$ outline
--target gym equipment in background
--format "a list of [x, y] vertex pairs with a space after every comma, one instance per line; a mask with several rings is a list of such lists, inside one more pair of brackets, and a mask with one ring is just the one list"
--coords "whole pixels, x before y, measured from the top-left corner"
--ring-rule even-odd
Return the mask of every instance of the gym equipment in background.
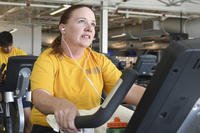
[[23, 133], [24, 131], [24, 113], [23, 109], [22, 98], [25, 97], [27, 101], [31, 102], [31, 94], [29, 86], [29, 76], [30, 76], [33, 65], [37, 57], [35, 56], [13, 56], [8, 59], [8, 61], [6, 77], [4, 84], [1, 88], [4, 96], [3, 98], [3, 102], [2, 102], [4, 114], [5, 123], [5, 127], [6, 133]]
[[140, 55], [137, 60], [133, 69], [135, 69], [138, 73], [137, 84], [141, 85], [146, 87], [149, 83], [151, 79], [151, 78], [153, 75], [156, 68], [157, 62], [157, 56], [149, 54], [144, 54], [146, 55]]

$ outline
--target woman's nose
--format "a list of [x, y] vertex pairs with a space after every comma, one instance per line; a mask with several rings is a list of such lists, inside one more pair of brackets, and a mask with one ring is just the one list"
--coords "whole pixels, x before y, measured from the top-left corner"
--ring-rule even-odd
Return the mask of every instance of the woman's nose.
[[85, 31], [90, 31], [91, 33], [92, 29], [92, 25], [88, 23], [87, 22], [85, 29]]

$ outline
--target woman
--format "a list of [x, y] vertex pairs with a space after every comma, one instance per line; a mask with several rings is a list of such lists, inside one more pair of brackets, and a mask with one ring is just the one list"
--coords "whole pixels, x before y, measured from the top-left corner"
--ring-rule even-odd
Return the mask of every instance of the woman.
[[[45, 115], [50, 114], [54, 114], [60, 129], [66, 132], [76, 132], [77, 130], [74, 124], [74, 120], [78, 113], [78, 109], [91, 109], [100, 105], [103, 88], [107, 94], [112, 88], [120, 77], [122, 73], [115, 66], [110, 60], [103, 55], [92, 50], [89, 47], [94, 39], [96, 22], [94, 12], [88, 7], [84, 5], [75, 5], [66, 10], [61, 17], [59, 28], [61, 36], [56, 39], [51, 47], [43, 52], [39, 57], [34, 66], [31, 77], [32, 99], [34, 106], [31, 116], [32, 123], [34, 124], [32, 132], [51, 132], [45, 119]], [[128, 93], [125, 99], [125, 102], [133, 104], [137, 104], [144, 92], [144, 88], [134, 85]]]

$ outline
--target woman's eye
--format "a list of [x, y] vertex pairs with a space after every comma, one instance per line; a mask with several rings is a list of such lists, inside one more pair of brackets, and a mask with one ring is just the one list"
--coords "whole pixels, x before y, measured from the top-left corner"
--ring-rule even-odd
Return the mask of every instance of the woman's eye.
[[96, 23], [92, 23], [90, 24], [94, 27], [96, 27]]
[[78, 19], [78, 23], [85, 23], [85, 20], [84, 19], [80, 19], [79, 21]]

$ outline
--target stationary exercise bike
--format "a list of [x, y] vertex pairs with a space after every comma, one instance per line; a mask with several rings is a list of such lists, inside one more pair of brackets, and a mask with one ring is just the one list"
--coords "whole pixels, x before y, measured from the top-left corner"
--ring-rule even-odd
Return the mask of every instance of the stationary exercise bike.
[[29, 84], [29, 76], [30, 76], [33, 65], [37, 57], [35, 56], [13, 56], [8, 59], [7, 70], [6, 69], [5, 80], [2, 82], [1, 87], [1, 91], [3, 96], [3, 100], [1, 103], [3, 118], [3, 125], [5, 125], [1, 127], [3, 132], [8, 133], [23, 133], [24, 131], [24, 127], [25, 123], [24, 118], [24, 113], [23, 109], [22, 98], [26, 98], [26, 102], [27, 101], [31, 102], [31, 94]]

